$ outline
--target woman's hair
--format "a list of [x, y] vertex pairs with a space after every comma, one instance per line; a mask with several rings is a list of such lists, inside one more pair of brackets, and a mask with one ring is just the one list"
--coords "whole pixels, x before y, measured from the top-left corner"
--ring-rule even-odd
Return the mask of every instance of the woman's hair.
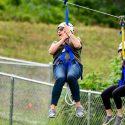
[[[70, 30], [73, 34], [74, 31], [74, 28], [72, 24], [70, 23], [68, 23], [69, 28], [70, 26]], [[65, 27], [66, 23], [64, 22], [63, 22], [59, 24], [58, 27], [58, 28], [61, 27]]]

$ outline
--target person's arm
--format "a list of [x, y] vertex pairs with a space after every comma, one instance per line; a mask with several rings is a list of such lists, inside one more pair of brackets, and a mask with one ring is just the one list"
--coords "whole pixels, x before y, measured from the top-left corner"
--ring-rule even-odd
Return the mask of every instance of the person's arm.
[[71, 38], [71, 41], [74, 47], [78, 49], [81, 48], [82, 45], [81, 44], [80, 39], [75, 36], [70, 30], [70, 27], [69, 26], [65, 26], [65, 28], [64, 29], [69, 38], [70, 40]]
[[55, 43], [52, 43], [52, 44], [49, 49], [49, 53], [53, 55], [58, 49], [60, 45], [61, 47], [61, 45], [64, 41], [62, 38], [61, 40]]
[[65, 41], [68, 37], [67, 36], [65, 33], [62, 38], [62, 39], [55, 43], [52, 43], [52, 44], [49, 49], [49, 53], [53, 55], [55, 54], [55, 53], [58, 49]]
[[70, 33], [69, 35], [68, 33], [69, 38], [70, 38], [72, 43], [74, 47], [78, 49], [81, 48], [81, 44], [80, 39], [75, 36], [74, 34]]

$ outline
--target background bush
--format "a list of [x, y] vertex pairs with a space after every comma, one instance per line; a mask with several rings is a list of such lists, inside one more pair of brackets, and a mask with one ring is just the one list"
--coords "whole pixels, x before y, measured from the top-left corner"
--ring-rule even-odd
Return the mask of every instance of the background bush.
[[115, 84], [117, 84], [119, 80], [121, 77], [121, 69], [122, 71], [121, 59], [117, 57], [113, 59], [110, 65], [111, 71], [110, 75], [108, 79], [104, 79], [104, 78], [103, 74], [102, 74], [95, 72], [90, 73], [85, 76], [84, 79], [79, 81], [81, 88], [91, 90], [101, 91], [108, 87], [109, 86]]
[[[3, 20], [12, 20], [27, 21], [38, 22], [55, 23], [59, 23], [63, 20], [65, 20], [65, 16], [64, 11], [65, 11], [65, 7], [63, 4], [63, 2], [59, 2], [58, 0], [4, 0], [0, 0], [0, 13], [4, 13], [2, 14], [0, 14], [0, 19]], [[110, 17], [94, 12], [90, 11], [80, 8], [70, 5], [68, 5], [69, 11], [69, 17], [70, 21], [74, 23], [78, 21], [83, 23], [87, 25], [105, 25], [111, 27], [119, 27], [117, 23], [116, 23], [118, 19]], [[94, 9], [118, 16], [124, 15], [125, 11], [124, 5], [125, 7], [125, 2], [122, 0], [111, 0], [107, 1], [103, 0], [102, 1], [94, 0], [70, 0], [68, 1], [76, 4]]]

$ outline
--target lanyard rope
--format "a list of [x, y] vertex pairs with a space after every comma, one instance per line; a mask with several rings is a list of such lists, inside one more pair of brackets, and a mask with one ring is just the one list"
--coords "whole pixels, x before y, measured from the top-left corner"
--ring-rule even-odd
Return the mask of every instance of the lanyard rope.
[[122, 49], [123, 61], [125, 61], [125, 57], [124, 48], [125, 50], [124, 45], [124, 20], [125, 16], [121, 16], [120, 18], [120, 22], [121, 32], [120, 32], [122, 35]]
[[120, 18], [119, 22], [121, 30], [120, 33], [122, 36], [122, 55], [123, 59], [122, 57], [123, 60], [122, 73], [121, 79], [119, 80], [118, 85], [120, 86], [124, 85], [125, 81], [125, 65], [124, 67], [125, 59], [125, 54], [124, 49], [125, 51], [124, 40], [124, 20], [125, 16], [120, 16]]

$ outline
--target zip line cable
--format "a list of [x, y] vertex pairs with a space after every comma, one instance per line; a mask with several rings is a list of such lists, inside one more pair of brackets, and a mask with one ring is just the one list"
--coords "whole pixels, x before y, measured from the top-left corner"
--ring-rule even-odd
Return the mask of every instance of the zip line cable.
[[[82, 8], [95, 12], [105, 15], [110, 16], [116, 18], [120, 18], [120, 16], [116, 16], [108, 13], [97, 10], [86, 7], [79, 5], [69, 2], [66, 3], [70, 5], [71, 5]], [[64, 2], [64, 0], [63, 0], [59, 0], [57, 1]]]

